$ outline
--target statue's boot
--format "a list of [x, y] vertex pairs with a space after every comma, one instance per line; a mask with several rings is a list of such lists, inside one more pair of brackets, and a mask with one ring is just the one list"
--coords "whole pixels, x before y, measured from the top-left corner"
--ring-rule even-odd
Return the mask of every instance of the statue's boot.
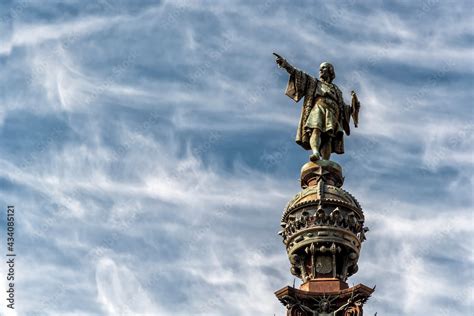
[[319, 160], [320, 160], [320, 154], [318, 152], [314, 152], [314, 153], [310, 155], [310, 161], [315, 162]]

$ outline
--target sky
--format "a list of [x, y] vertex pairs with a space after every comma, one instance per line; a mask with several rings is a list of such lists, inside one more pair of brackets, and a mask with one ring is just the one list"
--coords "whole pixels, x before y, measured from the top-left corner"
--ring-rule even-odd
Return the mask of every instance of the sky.
[[[346, 154], [331, 157], [344, 168], [345, 188], [361, 202], [370, 231], [362, 248], [358, 272], [348, 280], [350, 285], [362, 283], [377, 289], [365, 306], [365, 314], [382, 316], [465, 315], [473, 313], [473, 102], [473, 7], [470, 1], [265, 1], [2, 1], [0, 7], [0, 199], [3, 211], [0, 220], [0, 256], [6, 254], [6, 205], [15, 205], [15, 232], [15, 310], [8, 309], [1, 294], [0, 315], [285, 315], [285, 311], [273, 292], [294, 282], [282, 240], [277, 234], [284, 206], [300, 189], [298, 181], [300, 168], [310, 155], [294, 142], [301, 105], [283, 95], [288, 75], [276, 67], [272, 52], [277, 52], [295, 66], [315, 76], [322, 61], [330, 61], [335, 67], [337, 83], [349, 103], [350, 91], [355, 89], [361, 102], [360, 124], [345, 140]], [[0, 263], [0, 294], [5, 292], [7, 265]]]

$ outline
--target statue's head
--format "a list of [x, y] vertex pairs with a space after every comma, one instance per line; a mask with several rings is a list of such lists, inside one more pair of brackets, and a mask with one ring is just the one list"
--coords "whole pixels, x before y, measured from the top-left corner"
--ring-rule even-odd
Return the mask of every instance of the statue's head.
[[335, 73], [333, 65], [327, 62], [322, 62], [324, 63], [321, 63], [319, 71], [320, 79], [328, 82], [332, 82], [335, 78]]

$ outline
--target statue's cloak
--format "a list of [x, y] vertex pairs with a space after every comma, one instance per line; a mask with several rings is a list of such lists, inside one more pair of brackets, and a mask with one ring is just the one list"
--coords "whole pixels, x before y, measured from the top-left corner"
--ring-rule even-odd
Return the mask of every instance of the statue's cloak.
[[[324, 93], [321, 87], [321, 82], [317, 79], [299, 70], [296, 69], [290, 76], [286, 89], [285, 94], [296, 102], [297, 102], [303, 97], [304, 99], [296, 135], [296, 143], [303, 147], [304, 149], [309, 150], [311, 149], [309, 141], [312, 131], [305, 127], [306, 123], [315, 103], [317, 97], [324, 97]], [[339, 154], [344, 154], [344, 141], [343, 137], [344, 131], [348, 136], [350, 132], [349, 122], [351, 113], [351, 107], [344, 104], [342, 93], [337, 86], [333, 85], [336, 91], [336, 97], [339, 108], [338, 127], [331, 138], [332, 144], [332, 152]]]

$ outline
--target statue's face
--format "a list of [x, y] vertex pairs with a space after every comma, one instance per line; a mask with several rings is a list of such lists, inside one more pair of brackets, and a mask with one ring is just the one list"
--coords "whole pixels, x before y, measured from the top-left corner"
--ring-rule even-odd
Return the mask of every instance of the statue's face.
[[331, 74], [332, 66], [328, 63], [325, 62], [320, 65], [319, 73], [320, 77], [320, 78], [326, 81], [331, 81]]

